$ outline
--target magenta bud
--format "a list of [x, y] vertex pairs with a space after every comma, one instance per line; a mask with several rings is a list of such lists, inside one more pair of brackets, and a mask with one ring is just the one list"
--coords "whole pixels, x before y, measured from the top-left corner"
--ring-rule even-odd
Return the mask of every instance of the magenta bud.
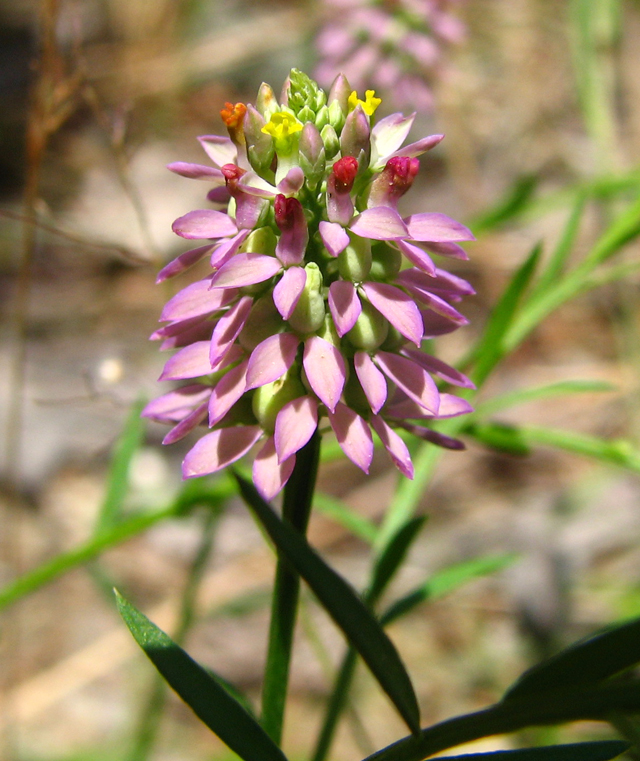
[[339, 193], [347, 193], [351, 192], [358, 170], [358, 160], [351, 156], [345, 156], [334, 163], [332, 170], [335, 177], [335, 190]]
[[368, 201], [368, 207], [387, 206], [396, 208], [398, 200], [409, 190], [419, 170], [419, 159], [410, 157], [391, 157], [381, 173], [375, 177], [371, 185]]
[[348, 103], [349, 96], [351, 96], [352, 88], [347, 79], [343, 74], [339, 74], [335, 79], [330, 89], [328, 99], [328, 104], [331, 105], [334, 101], [338, 103], [343, 114], [346, 116], [349, 110]]

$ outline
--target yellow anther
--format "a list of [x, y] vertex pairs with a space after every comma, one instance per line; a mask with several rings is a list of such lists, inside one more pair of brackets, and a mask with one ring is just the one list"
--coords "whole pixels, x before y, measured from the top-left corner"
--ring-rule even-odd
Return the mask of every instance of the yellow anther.
[[271, 135], [274, 139], [276, 143], [276, 149], [282, 144], [286, 145], [290, 137], [303, 129], [303, 125], [294, 116], [287, 112], [279, 111], [272, 115], [270, 121], [261, 128], [261, 132]]
[[382, 101], [380, 98], [375, 97], [375, 90], [367, 90], [365, 93], [365, 99], [364, 101], [358, 98], [357, 91], [353, 90], [348, 99], [349, 111], [353, 111], [358, 105], [361, 105], [363, 109], [368, 116], [372, 116]]

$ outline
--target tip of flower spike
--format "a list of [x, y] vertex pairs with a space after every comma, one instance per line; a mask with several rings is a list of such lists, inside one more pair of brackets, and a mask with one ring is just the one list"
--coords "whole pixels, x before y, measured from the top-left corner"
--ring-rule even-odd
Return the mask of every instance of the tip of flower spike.
[[382, 99], [375, 97], [375, 90], [367, 90], [365, 93], [365, 99], [364, 101], [358, 98], [357, 91], [353, 90], [348, 99], [348, 103], [349, 111], [353, 111], [358, 105], [361, 105], [365, 113], [369, 116], [373, 115], [382, 101]]

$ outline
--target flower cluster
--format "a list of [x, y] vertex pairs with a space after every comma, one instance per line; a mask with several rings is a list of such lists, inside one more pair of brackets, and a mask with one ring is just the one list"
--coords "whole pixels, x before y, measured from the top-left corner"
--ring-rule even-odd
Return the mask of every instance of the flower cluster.
[[[414, 476], [409, 450], [395, 428], [401, 427], [439, 445], [457, 449], [463, 445], [425, 426], [428, 421], [463, 414], [471, 409], [465, 400], [439, 391], [431, 375], [458, 386], [472, 387], [468, 378], [420, 349], [421, 341], [451, 331], [468, 322], [452, 305], [473, 291], [467, 282], [437, 267], [428, 253], [461, 259], [467, 256], [457, 242], [474, 239], [469, 229], [440, 213], [417, 213], [403, 218], [397, 210], [398, 201], [411, 186], [420, 166], [417, 157], [440, 142], [442, 135], [429, 136], [401, 148], [415, 117], [392, 114], [373, 124], [379, 100], [371, 90], [361, 100], [343, 75], [337, 77], [328, 95], [303, 73], [293, 69], [278, 102], [270, 86], [262, 84], [255, 105], [230, 104], [221, 112], [230, 137], [206, 136], [198, 138], [214, 166], [178, 162], [168, 166], [176, 174], [210, 182], [209, 200], [227, 209], [194, 210], [176, 220], [172, 228], [180, 237], [210, 241], [177, 257], [158, 274], [162, 282], [208, 256], [212, 272], [168, 301], [159, 320], [168, 323], [153, 334], [163, 349], [179, 349], [167, 362], [160, 380], [189, 380], [187, 384], [147, 404], [144, 416], [174, 424], [163, 443], [176, 442], [201, 423], [211, 428], [185, 456], [182, 475], [190, 477], [213, 473], [240, 458], [262, 439], [253, 467], [254, 484], [268, 500], [279, 492], [291, 475], [297, 454], [320, 426], [331, 427], [346, 456], [367, 473], [374, 453], [373, 428], [401, 473]], [[403, 267], [403, 254], [411, 266]]]
[[321, 85], [330, 82], [336, 70], [343, 71], [358, 90], [367, 83], [390, 95], [398, 107], [409, 105], [423, 110], [430, 110], [432, 103], [431, 85], [438, 74], [444, 48], [464, 38], [464, 26], [451, 12], [452, 6], [460, 0], [324, 0], [326, 20], [316, 39], [316, 46], [320, 61], [314, 73]]

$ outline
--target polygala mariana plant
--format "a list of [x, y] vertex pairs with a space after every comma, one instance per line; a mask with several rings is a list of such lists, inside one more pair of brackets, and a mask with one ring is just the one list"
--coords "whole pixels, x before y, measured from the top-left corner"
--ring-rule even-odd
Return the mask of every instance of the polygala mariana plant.
[[419, 171], [419, 156], [441, 142], [443, 135], [432, 135], [402, 147], [416, 116], [394, 113], [375, 122], [380, 100], [371, 89], [361, 99], [340, 74], [327, 95], [313, 80], [294, 68], [278, 101], [270, 85], [262, 84], [255, 105], [229, 104], [221, 112], [230, 136], [203, 136], [198, 139], [214, 166], [178, 162], [168, 166], [175, 173], [212, 184], [208, 199], [224, 209], [199, 209], [176, 219], [172, 230], [184, 239], [209, 239], [207, 243], [180, 255], [159, 273], [158, 282], [179, 274], [206, 256], [210, 259], [211, 274], [181, 291], [168, 302], [159, 318], [167, 324], [153, 334], [163, 349], [179, 349], [167, 362], [160, 379], [189, 382], [146, 405], [144, 416], [173, 424], [163, 443], [174, 443], [202, 424], [210, 428], [183, 460], [183, 477], [209, 475], [233, 463], [261, 442], [253, 463], [253, 481], [265, 500], [277, 496], [292, 474], [298, 452], [318, 430], [332, 429], [345, 455], [367, 474], [372, 460], [376, 432], [397, 468], [410, 479], [414, 473], [408, 448], [396, 430], [401, 428], [443, 447], [458, 449], [462, 444], [431, 429], [428, 422], [464, 414], [472, 409], [464, 399], [438, 390], [433, 375], [456, 386], [473, 386], [464, 375], [421, 350], [422, 342], [468, 323], [454, 305], [474, 291], [468, 283], [438, 266], [431, 257], [467, 259], [459, 242], [474, 240], [468, 228], [439, 212], [422, 212], [403, 217], [397, 207]]

